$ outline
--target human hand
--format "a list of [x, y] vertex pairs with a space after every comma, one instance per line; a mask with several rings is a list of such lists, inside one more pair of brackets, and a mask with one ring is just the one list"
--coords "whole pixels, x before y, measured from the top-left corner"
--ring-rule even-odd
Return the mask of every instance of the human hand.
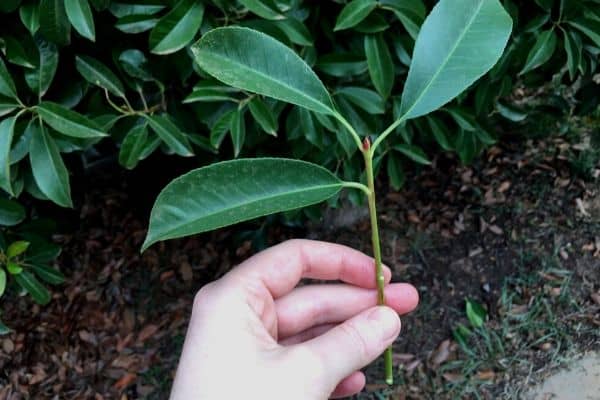
[[[203, 287], [196, 296], [191, 319], [170, 399], [268, 399], [323, 399], [349, 396], [363, 390], [366, 376], [358, 370], [373, 361], [393, 342], [400, 332], [399, 314], [410, 312], [418, 305], [417, 289], [407, 284], [389, 284], [385, 290], [387, 306], [377, 306], [374, 260], [360, 252], [341, 245], [305, 240], [291, 240], [266, 250], [250, 258], [218, 280]], [[344, 281], [342, 284], [313, 284], [295, 288], [302, 278]], [[390, 281], [391, 271], [384, 266], [386, 284]]]

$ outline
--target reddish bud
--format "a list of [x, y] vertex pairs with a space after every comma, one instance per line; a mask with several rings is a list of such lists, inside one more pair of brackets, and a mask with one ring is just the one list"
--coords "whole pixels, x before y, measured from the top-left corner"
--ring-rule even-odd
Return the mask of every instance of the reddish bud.
[[367, 151], [370, 149], [371, 145], [371, 143], [368, 137], [365, 137], [363, 141], [363, 148], [366, 152]]

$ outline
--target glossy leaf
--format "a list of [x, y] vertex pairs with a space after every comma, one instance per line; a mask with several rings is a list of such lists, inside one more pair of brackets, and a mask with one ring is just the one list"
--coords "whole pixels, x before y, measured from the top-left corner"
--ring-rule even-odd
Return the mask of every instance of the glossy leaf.
[[38, 61], [38, 53], [32, 38], [28, 35], [23, 35], [17, 38], [10, 36], [3, 36], [6, 57], [9, 62], [30, 69], [35, 68]]
[[364, 44], [369, 73], [372, 82], [378, 92], [384, 100], [388, 98], [391, 93], [394, 83], [395, 71], [390, 52], [381, 34], [367, 35], [364, 40]]
[[231, 129], [231, 121], [233, 116], [238, 110], [232, 110], [222, 114], [216, 121], [211, 128], [210, 137], [210, 141], [211, 145], [216, 149], [218, 149], [226, 135]]
[[337, 77], [343, 77], [363, 74], [368, 70], [368, 66], [364, 57], [358, 55], [345, 53], [326, 54], [319, 59], [315, 67], [319, 70], [329, 75]]
[[355, 26], [365, 19], [375, 8], [378, 3], [374, 0], [353, 0], [346, 4], [345, 6], [337, 17], [336, 23], [334, 31], [344, 30]]
[[39, 8], [39, 3], [35, 2], [27, 2], [21, 6], [19, 10], [19, 15], [22, 23], [30, 33], [32, 35], [36, 33], [39, 28], [40, 23]]
[[[5, 270], [1, 267], [0, 268], [0, 298], [2, 297], [5, 291], [6, 287], [7, 279]], [[0, 325], [0, 329], [2, 329], [2, 328]], [[2, 334], [1, 330], [0, 333], [1, 334]]]
[[12, 99], [2, 95], [0, 95], [0, 117], [2, 117], [10, 113], [19, 107], [19, 106], [18, 102], [14, 99]]
[[59, 271], [47, 265], [39, 264], [35, 264], [31, 266], [31, 269], [35, 274], [38, 277], [43, 281], [49, 284], [56, 285], [64, 283], [65, 279], [66, 279], [64, 275]]
[[28, 292], [37, 304], [45, 305], [49, 303], [51, 299], [51, 295], [49, 291], [40, 283], [34, 275], [27, 271], [23, 271], [23, 272], [19, 274], [14, 276], [16, 283]]
[[179, 128], [166, 116], [155, 115], [151, 116], [145, 115], [145, 117], [148, 121], [150, 127], [161, 139], [164, 142], [177, 154], [181, 156], [188, 157], [193, 155], [193, 151], [185, 134], [179, 130]]
[[0, 58], [0, 94], [14, 99], [18, 98], [15, 85], [13, 80], [2, 58]]
[[64, 0], [66, 14], [71, 24], [79, 34], [92, 41], [95, 41], [95, 27], [92, 12], [88, 0]]
[[0, 12], [4, 13], [8, 13], [12, 12], [18, 8], [21, 2], [21, 0], [2, 0], [2, 2], [0, 2]]
[[243, 159], [218, 163], [192, 171], [172, 181], [159, 195], [152, 210], [148, 235], [142, 248], [144, 250], [157, 241], [175, 238], [208, 231], [273, 213], [291, 210], [318, 203], [331, 197], [341, 190], [343, 183], [325, 168], [299, 160], [260, 158], [258, 159]]
[[289, 18], [279, 21], [274, 21], [273, 24], [285, 33], [289, 40], [293, 43], [297, 44], [301, 46], [313, 46], [313, 39], [311, 34], [307, 27], [301, 22], [293, 18]]
[[106, 135], [95, 122], [76, 112], [65, 108], [58, 104], [46, 101], [39, 104], [36, 109], [44, 122], [57, 131], [67, 136], [79, 138], [87, 138], [102, 137]]
[[137, 125], [128, 132], [123, 141], [119, 153], [119, 162], [124, 168], [131, 169], [135, 168], [141, 158], [141, 155], [148, 138], [148, 134], [147, 125], [145, 124]]
[[406, 178], [400, 159], [392, 154], [389, 154], [387, 158], [387, 171], [389, 180], [391, 185], [393, 189], [397, 191], [401, 189], [405, 182]]
[[482, 305], [475, 301], [467, 299], [466, 302], [466, 314], [471, 324], [474, 328], [481, 328], [484, 324], [487, 314], [486, 310], [484, 309]]
[[28, 128], [33, 130], [31, 141], [29, 154], [33, 176], [38, 187], [42, 193], [57, 204], [66, 207], [72, 207], [72, 202], [70, 192], [69, 176], [57, 146], [52, 138], [40, 124], [36, 120], [32, 120]]
[[202, 22], [204, 13], [204, 4], [196, 0], [181, 0], [172, 10], [159, 20], [155, 27], [151, 31], [149, 39], [150, 48], [152, 53], [164, 55], [178, 51], [190, 43], [198, 31]]
[[281, 13], [276, 4], [274, 0], [238, 0], [243, 5], [249, 10], [255, 14], [263, 18], [270, 20], [278, 20], [286, 18]]
[[116, 75], [107, 67], [102, 63], [91, 57], [85, 56], [77, 56], [75, 60], [76, 67], [79, 72], [88, 82], [105, 89], [117, 96], [125, 98], [125, 91], [122, 83]]
[[126, 33], [135, 34], [147, 31], [153, 29], [159, 21], [159, 18], [153, 15], [128, 15], [121, 18], [116, 22], [115, 27], [119, 30]]
[[[204, 35], [192, 48], [197, 63], [207, 72], [219, 80], [229, 85], [305, 107], [314, 111], [329, 114], [333, 113], [334, 108], [331, 99], [324, 86], [313, 71], [299, 56], [286, 46], [267, 35], [247, 28], [230, 27], [216, 29]], [[272, 63], [274, 59], [287, 61], [284, 63]]]
[[145, 81], [150, 81], [154, 80], [149, 69], [149, 62], [144, 53], [136, 49], [130, 49], [122, 52], [119, 56], [119, 61], [124, 71], [131, 77]]
[[16, 201], [7, 199], [0, 197], [0, 226], [13, 226], [18, 224], [22, 222], [26, 217], [26, 213], [25, 208]]
[[600, 20], [596, 20], [589, 18], [578, 18], [572, 21], [569, 21], [570, 24], [579, 30], [594, 42], [595, 46], [600, 47]]
[[140, 2], [129, 4], [133, 2], [122, 1], [124, 2], [113, 1], [110, 5], [109, 10], [114, 16], [118, 18], [122, 18], [129, 15], [153, 15], [158, 13], [163, 10], [165, 6], [159, 3], [151, 4], [154, 2]]
[[497, 0], [468, 0], [457, 2], [453, 0], [440, 0], [425, 21], [416, 42], [411, 66], [402, 97], [401, 113], [405, 119], [421, 116], [435, 110], [450, 101], [484, 74], [498, 61], [506, 45], [512, 29], [512, 20]]
[[413, 40], [417, 39], [422, 24], [425, 16], [425, 5], [419, 0], [384, 0], [380, 2], [384, 8], [388, 8], [392, 10], [405, 29]]
[[239, 155], [244, 144], [246, 136], [246, 128], [244, 116], [244, 110], [239, 110], [233, 114], [231, 121], [231, 125], [230, 129], [231, 137], [233, 145], [234, 156], [236, 159]]
[[59, 53], [55, 44], [45, 40], [40, 37], [36, 37], [36, 43], [39, 54], [39, 59], [38, 66], [32, 71], [27, 71], [25, 74], [25, 80], [29, 88], [40, 97], [44, 96], [49, 88], [55, 76], [57, 70], [59, 59]]
[[266, 133], [273, 136], [277, 136], [278, 125], [277, 120], [274, 115], [271, 109], [258, 97], [254, 97], [248, 104], [248, 107], [254, 119]]
[[70, 40], [70, 30], [71, 26], [68, 20], [65, 9], [64, 0], [41, 0], [39, 9], [40, 19], [40, 33], [48, 40], [60, 46], [69, 44]]
[[0, 188], [12, 195], [14, 195], [11, 179], [10, 156], [10, 152], [12, 144], [16, 121], [16, 117], [9, 117], [1, 120], [0, 123]]
[[447, 127], [436, 118], [432, 116], [427, 116], [426, 118], [432, 133], [436, 141], [444, 151], [449, 151], [454, 150], [448, 139], [447, 133]]
[[15, 257], [17, 257], [23, 254], [28, 248], [30, 244], [29, 242], [25, 241], [15, 241], [8, 246], [6, 253], [7, 258], [11, 259]]
[[566, 30], [563, 30], [565, 50], [567, 54], [567, 65], [569, 72], [570, 79], [574, 80], [577, 74], [577, 71], [581, 62], [582, 54], [583, 47], [581, 39], [575, 32], [570, 32]]
[[555, 50], [557, 42], [557, 36], [553, 29], [551, 29], [540, 33], [535, 43], [530, 51], [524, 66], [520, 73], [521, 75], [541, 66], [551, 58]]
[[422, 149], [416, 146], [407, 144], [400, 144], [393, 146], [394, 150], [399, 151], [407, 157], [416, 162], [423, 165], [430, 165], [431, 163], [427, 156]]
[[336, 95], [343, 95], [346, 99], [367, 112], [373, 114], [383, 114], [385, 110], [384, 102], [380, 95], [373, 91], [366, 88], [351, 86], [341, 88], [336, 91]]

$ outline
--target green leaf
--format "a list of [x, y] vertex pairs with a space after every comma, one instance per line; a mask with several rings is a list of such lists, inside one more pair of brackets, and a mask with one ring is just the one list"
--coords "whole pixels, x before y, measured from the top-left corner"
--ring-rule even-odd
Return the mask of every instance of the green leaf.
[[564, 42], [565, 50], [567, 54], [567, 64], [569, 72], [570, 79], [573, 80], [577, 77], [577, 71], [581, 62], [583, 47], [581, 39], [579, 35], [574, 32], [570, 32], [566, 30], [563, 30], [564, 38]]
[[70, 24], [65, 9], [64, 0], [41, 0], [39, 8], [40, 20], [40, 33], [48, 40], [60, 46], [66, 45], [70, 43]]
[[36, 279], [34, 275], [27, 271], [23, 271], [23, 272], [15, 276], [15, 281], [25, 290], [30, 294], [36, 303], [43, 305], [45, 305], [49, 303], [51, 299], [51, 295], [49, 291]]
[[301, 46], [312, 46], [314, 41], [310, 32], [306, 26], [301, 22], [293, 18], [289, 18], [279, 21], [274, 21], [273, 24], [277, 27], [282, 31], [283, 31], [290, 41]]
[[343, 53], [336, 53], [332, 54], [328, 54], [320, 57], [315, 67], [319, 70], [331, 76], [340, 77], [359, 75], [367, 71], [368, 67], [366, 60], [361, 56], [353, 54]]
[[196, 0], [181, 0], [171, 11], [161, 18], [153, 29], [150, 34], [149, 41], [150, 48], [152, 53], [163, 55], [172, 53], [181, 49], [191, 42], [198, 31], [202, 23], [204, 12], [204, 4]]
[[594, 42], [597, 47], [600, 47], [600, 20], [596, 20], [589, 18], [583, 18], [581, 17], [576, 19], [568, 22], [573, 26], [579, 30]]
[[446, 104], [488, 71], [499, 59], [506, 45], [512, 29], [512, 20], [497, 0], [466, 0], [458, 2], [451, 0], [440, 0], [436, 5], [424, 23], [416, 42], [411, 65], [402, 97], [401, 114], [405, 119], [414, 118], [427, 114]]
[[444, 151], [452, 151], [453, 148], [449, 141], [447, 137], [448, 132], [447, 127], [436, 118], [431, 116], [427, 116], [426, 118], [429, 125], [432, 133], [436, 141]]
[[431, 163], [427, 156], [422, 149], [418, 147], [413, 145], [403, 144], [398, 144], [393, 147], [393, 149], [399, 151], [412, 160], [420, 164], [426, 165], [430, 165]]
[[0, 57], [0, 94], [7, 96], [14, 99], [18, 99], [15, 85], [13, 80], [3, 60]]
[[11, 179], [10, 170], [10, 151], [12, 144], [17, 117], [8, 117], [0, 121], [0, 187], [10, 194], [14, 196]]
[[230, 130], [234, 153], [234, 157], [237, 158], [241, 151], [245, 141], [246, 133], [246, 128], [244, 116], [244, 110], [237, 110], [233, 115], [231, 121], [231, 125]]
[[135, 49], [130, 49], [122, 52], [119, 56], [119, 61], [123, 69], [129, 76], [145, 81], [153, 81], [154, 79], [149, 69], [149, 64], [145, 55], [142, 51]]
[[271, 109], [258, 97], [254, 97], [248, 104], [249, 109], [252, 115], [255, 120], [266, 133], [273, 136], [277, 136], [278, 124], [277, 120]]
[[512, 107], [505, 105], [500, 102], [496, 102], [496, 108], [500, 115], [504, 117], [513, 122], [520, 122], [526, 119], [528, 115], [526, 112], [523, 112]]
[[552, 56], [555, 50], [557, 42], [557, 36], [553, 29], [551, 29], [540, 33], [535, 43], [530, 51], [524, 66], [519, 75], [522, 75], [546, 63]]
[[135, 167], [141, 158], [140, 157], [147, 141], [148, 135], [147, 124], [138, 125], [131, 129], [125, 137], [121, 145], [119, 153], [119, 163], [124, 167], [131, 170]]
[[[2, 297], [5, 291], [6, 287], [7, 278], [6, 273], [2, 267], [0, 267], [0, 298]], [[2, 327], [0, 322], [0, 334], [2, 334]]]
[[32, 35], [36, 33], [39, 28], [40, 23], [39, 8], [39, 3], [35, 2], [27, 2], [21, 6], [19, 10], [19, 15], [22, 23], [30, 33]]
[[25, 241], [16, 241], [12, 243], [11, 243], [8, 248], [6, 252], [6, 256], [10, 259], [11, 259], [18, 256], [22, 254], [26, 251], [30, 244], [29, 242]]
[[2, 117], [9, 114], [20, 106], [16, 100], [15, 100], [2, 95], [0, 95], [0, 117]]
[[125, 98], [125, 91], [122, 83], [116, 75], [107, 67], [102, 63], [88, 56], [76, 56], [76, 68], [87, 81], [95, 85], [105, 89], [111, 93], [122, 98]]
[[[247, 28], [228, 27], [216, 29], [204, 35], [192, 48], [196, 61], [202, 69], [222, 82], [235, 87], [278, 99], [326, 114], [332, 114], [334, 109], [332, 101], [324, 86], [313, 71], [299, 56], [286, 46], [267, 35]], [[284, 63], [272, 63], [274, 59], [287, 61]]]
[[384, 100], [388, 98], [394, 86], [394, 64], [388, 48], [380, 33], [375, 35], [369, 35], [365, 36], [365, 53], [367, 56], [367, 64], [369, 67], [369, 74], [376, 89]]
[[17, 263], [10, 261], [9, 260], [6, 264], [6, 267], [9, 273], [14, 276], [21, 274], [23, 272], [23, 268]]
[[179, 128], [166, 116], [155, 115], [151, 116], [144, 114], [144, 116], [148, 121], [151, 128], [169, 147], [172, 150], [178, 155], [186, 157], [193, 156], [193, 151], [185, 134], [179, 130]]
[[55, 103], [46, 101], [39, 104], [36, 109], [42, 119], [55, 130], [67, 136], [79, 138], [85, 138], [104, 137], [106, 135], [95, 122], [76, 112], [65, 108]]
[[0, 197], [0, 226], [14, 226], [22, 222], [26, 217], [26, 213], [25, 208], [18, 203], [18, 202]]
[[466, 302], [466, 314], [469, 321], [474, 328], [481, 328], [484, 324], [487, 314], [487, 313], [483, 306], [478, 302], [467, 299]]
[[192, 103], [197, 102], [219, 102], [226, 101], [237, 102], [238, 98], [234, 96], [230, 93], [236, 93], [229, 90], [227, 86], [218, 87], [212, 86], [198, 85], [193, 88], [192, 94], [191, 92], [183, 101], [184, 104]]
[[135, 34], [147, 31], [153, 29], [159, 21], [159, 18], [152, 15], [128, 15], [121, 18], [116, 22], [115, 27], [119, 30], [126, 33]]
[[321, 202], [331, 197], [340, 191], [344, 183], [325, 168], [299, 160], [264, 158], [227, 161], [194, 170], [176, 179], [164, 188], [157, 198], [151, 213], [149, 231], [142, 248], [144, 250], [157, 241], [186, 236], [207, 231], [274, 213], [296, 209]]
[[460, 323], [459, 323], [455, 329], [453, 331], [453, 336], [457, 343], [464, 348], [467, 348], [467, 341], [469, 337], [470, 337], [472, 333], [467, 327]]
[[129, 5], [127, 1], [123, 2], [115, 2], [113, 1], [110, 5], [109, 10], [114, 16], [118, 18], [122, 18], [129, 15], [153, 15], [163, 10], [166, 7], [160, 3], [162, 2], [156, 2], [153, 5], [152, 2], [142, 2], [130, 4]]
[[88, 0], [64, 0], [65, 8], [67, 16], [71, 24], [79, 34], [92, 41], [95, 41], [95, 27], [92, 12]]
[[387, 171], [390, 183], [393, 189], [397, 191], [401, 189], [405, 182], [406, 178], [400, 159], [392, 154], [389, 154], [387, 158]]
[[383, 100], [380, 95], [373, 91], [365, 88], [359, 87], [349, 86], [341, 88], [336, 91], [336, 94], [345, 96], [344, 97], [349, 101], [369, 113], [374, 114], [383, 114], [385, 111], [385, 105]]
[[29, 156], [33, 175], [36, 183], [42, 193], [57, 204], [66, 207], [72, 207], [69, 178], [68, 172], [60, 155], [58, 148], [53, 140], [40, 123], [34, 119], [30, 123], [28, 129], [33, 129], [33, 134], [31, 140]]
[[383, 0], [381, 2], [384, 8], [388, 8], [392, 10], [405, 29], [413, 40], [417, 39], [422, 24], [424, 19], [426, 10], [424, 5], [421, 1], [407, 0]]
[[13, 12], [17, 8], [18, 8], [21, 2], [21, 0], [2, 0], [2, 2], [0, 2], [0, 12], [7, 13]]
[[281, 13], [276, 4], [274, 0], [238, 0], [243, 5], [249, 10], [255, 14], [265, 19], [272, 20], [278, 20], [286, 18]]
[[59, 53], [55, 44], [45, 40], [40, 37], [36, 37], [35, 41], [39, 52], [39, 59], [38, 66], [32, 71], [27, 71], [25, 74], [25, 80], [29, 88], [40, 97], [44, 96], [49, 88], [53, 80], [57, 70], [59, 58]]
[[212, 146], [216, 149], [218, 149], [226, 135], [231, 129], [231, 123], [233, 116], [238, 110], [230, 110], [230, 111], [223, 113], [216, 121], [211, 128], [210, 137], [210, 142]]
[[10, 36], [3, 36], [6, 58], [12, 63], [29, 69], [36, 68], [38, 61], [38, 53], [32, 38], [28, 34], [20, 36], [18, 39]]
[[35, 264], [31, 266], [32, 271], [43, 281], [49, 284], [54, 285], [58, 285], [64, 283], [65, 277], [61, 272], [47, 265], [39, 264]]
[[377, 4], [376, 0], [353, 0], [345, 6], [340, 13], [337, 18], [334, 31], [348, 29], [357, 25], [363, 20], [376, 8]]

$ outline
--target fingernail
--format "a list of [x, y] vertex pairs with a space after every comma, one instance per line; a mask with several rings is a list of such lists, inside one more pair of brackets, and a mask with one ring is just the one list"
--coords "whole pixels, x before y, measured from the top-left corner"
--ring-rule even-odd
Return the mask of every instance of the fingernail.
[[378, 326], [381, 331], [382, 339], [383, 341], [387, 341], [392, 340], [396, 338], [400, 331], [400, 320], [398, 315], [395, 311], [388, 307], [384, 306], [379, 306], [369, 315], [369, 319], [377, 322]]

